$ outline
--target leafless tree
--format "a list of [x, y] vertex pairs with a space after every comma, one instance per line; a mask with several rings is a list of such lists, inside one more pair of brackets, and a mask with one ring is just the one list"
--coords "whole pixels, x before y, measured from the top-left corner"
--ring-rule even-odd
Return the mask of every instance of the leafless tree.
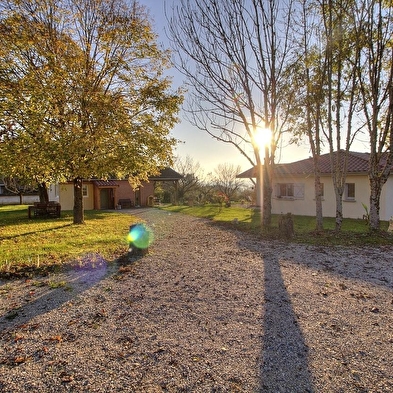
[[[177, 55], [175, 61], [177, 67], [186, 77], [189, 88], [188, 112], [191, 123], [221, 142], [232, 144], [253, 165], [263, 168], [263, 224], [265, 228], [270, 226], [271, 218], [272, 177], [277, 145], [282, 135], [287, 117], [288, 103], [287, 97], [282, 94], [287, 81], [284, 77], [284, 67], [292, 53], [289, 40], [293, 5], [291, 0], [233, 0], [229, 1], [215, 0], [180, 0], [179, 5], [175, 7], [169, 17], [169, 34], [172, 39], [173, 47]], [[255, 139], [256, 129], [268, 127], [272, 133], [271, 141], [265, 146], [258, 146]], [[259, 190], [262, 176], [259, 170], [258, 185]]]
[[185, 156], [187, 157], [183, 159], [177, 156], [175, 163], [175, 170], [181, 174], [183, 178], [179, 180], [178, 187], [178, 194], [179, 200], [184, 201], [188, 197], [192, 198], [196, 194], [200, 184], [200, 178], [203, 173], [199, 162], [195, 162], [190, 156]]
[[214, 182], [217, 190], [224, 196], [228, 204], [230, 205], [231, 201], [235, 196], [237, 192], [241, 189], [243, 185], [243, 181], [235, 176], [240, 172], [240, 165], [236, 166], [230, 163], [223, 163], [225, 164], [220, 164], [214, 169], [215, 174], [215, 178]]
[[332, 175], [336, 201], [336, 219], [335, 230], [340, 232], [343, 219], [343, 209], [342, 202], [348, 170], [348, 160], [350, 149], [355, 138], [361, 129], [354, 120], [354, 116], [359, 109], [359, 96], [357, 86], [357, 76], [356, 72], [359, 62], [359, 52], [354, 35], [353, 22], [353, 5], [357, 2], [322, 0], [320, 6], [322, 16], [323, 34], [323, 52], [325, 68], [325, 78], [326, 92], [325, 101], [326, 115], [321, 118], [324, 132], [329, 148], [331, 161]]
[[321, 173], [319, 159], [321, 153], [322, 141], [321, 118], [324, 98], [323, 85], [325, 78], [325, 62], [319, 53], [319, 48], [316, 48], [315, 41], [315, 37], [320, 28], [320, 21], [319, 14], [316, 9], [317, 5], [311, 1], [307, 0], [301, 0], [299, 3], [299, 12], [295, 21], [296, 25], [297, 49], [298, 55], [293, 64], [288, 65], [291, 71], [288, 76], [291, 80], [290, 89], [297, 98], [292, 108], [290, 122], [294, 124], [293, 141], [301, 140], [305, 134], [309, 143], [314, 165], [314, 183], [316, 207], [316, 230], [319, 231], [323, 230], [323, 221], [322, 198], [321, 191], [322, 189], [320, 177]]
[[370, 0], [357, 3], [355, 11], [355, 32], [361, 54], [361, 60], [359, 65], [356, 69], [358, 74], [364, 119], [369, 136], [370, 150], [369, 170], [370, 196], [369, 218], [371, 231], [379, 229], [380, 223], [379, 213], [380, 209], [380, 200], [382, 188], [386, 182], [393, 167], [393, 45], [393, 8], [390, 2], [386, 2], [379, 0]]

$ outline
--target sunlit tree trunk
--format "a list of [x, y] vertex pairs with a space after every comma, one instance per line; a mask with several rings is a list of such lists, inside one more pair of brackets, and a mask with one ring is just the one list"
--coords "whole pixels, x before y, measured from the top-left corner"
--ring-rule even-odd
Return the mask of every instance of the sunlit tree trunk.
[[81, 178], [75, 178], [73, 183], [74, 193], [73, 222], [75, 224], [84, 224], [84, 219], [83, 198], [83, 179]]
[[273, 191], [272, 182], [273, 166], [271, 162], [271, 158], [269, 156], [269, 149], [267, 146], [265, 149], [265, 156], [263, 170], [263, 197], [262, 218], [263, 216], [262, 222], [263, 228], [268, 228], [271, 226], [272, 206], [272, 189]]

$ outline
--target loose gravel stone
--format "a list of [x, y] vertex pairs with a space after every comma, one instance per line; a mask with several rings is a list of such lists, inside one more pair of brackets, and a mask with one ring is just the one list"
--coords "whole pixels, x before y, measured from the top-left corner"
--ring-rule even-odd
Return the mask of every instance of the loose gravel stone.
[[384, 393], [393, 392], [393, 247], [369, 248], [318, 247], [266, 241], [240, 231], [216, 225], [210, 221], [153, 209], [129, 210], [147, 222], [155, 233], [155, 241], [145, 256], [125, 256], [115, 263], [107, 263], [98, 255], [86, 255], [74, 270], [47, 277], [37, 277], [27, 280], [0, 281], [0, 392], [10, 392], [300, 392], [367, 392]]

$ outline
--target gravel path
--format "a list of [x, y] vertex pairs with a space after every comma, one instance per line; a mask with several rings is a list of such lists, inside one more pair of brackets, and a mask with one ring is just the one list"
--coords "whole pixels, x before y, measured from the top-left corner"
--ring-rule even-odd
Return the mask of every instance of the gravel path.
[[126, 257], [119, 263], [107, 263], [97, 255], [86, 255], [81, 267], [70, 272], [28, 280], [0, 281], [0, 392], [305, 392], [393, 392], [393, 247], [373, 249], [324, 248], [263, 241], [236, 230], [229, 230], [204, 220], [154, 209], [129, 211], [147, 221], [155, 233], [155, 241], [147, 255], [139, 258]]

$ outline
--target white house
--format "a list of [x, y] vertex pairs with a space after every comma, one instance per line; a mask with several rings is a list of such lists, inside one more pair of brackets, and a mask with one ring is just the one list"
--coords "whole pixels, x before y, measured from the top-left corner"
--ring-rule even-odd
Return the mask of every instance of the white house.
[[[289, 212], [296, 215], [315, 216], [315, 197], [313, 163], [313, 158], [302, 160], [285, 164], [277, 164], [274, 171], [272, 201], [272, 214], [284, 214]], [[343, 198], [343, 218], [362, 218], [366, 213], [363, 204], [369, 208], [370, 189], [368, 175], [368, 163], [369, 153], [349, 152], [348, 171]], [[320, 156], [322, 192], [323, 217], [336, 217], [336, 204], [332, 176], [330, 154]], [[382, 189], [380, 204], [380, 219], [387, 222], [393, 215], [393, 173]], [[238, 175], [239, 178], [256, 178], [257, 168], [255, 167]]]

